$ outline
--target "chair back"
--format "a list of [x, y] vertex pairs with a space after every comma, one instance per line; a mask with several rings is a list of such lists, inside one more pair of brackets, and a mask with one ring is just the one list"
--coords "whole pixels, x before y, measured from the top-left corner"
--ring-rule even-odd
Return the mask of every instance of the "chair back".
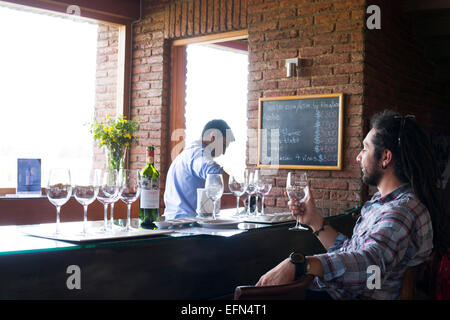
[[399, 299], [402, 300], [413, 300], [415, 296], [416, 286], [417, 272], [421, 266], [422, 265], [418, 265], [416, 266], [410, 267], [406, 269], [402, 282], [402, 286], [400, 295]]

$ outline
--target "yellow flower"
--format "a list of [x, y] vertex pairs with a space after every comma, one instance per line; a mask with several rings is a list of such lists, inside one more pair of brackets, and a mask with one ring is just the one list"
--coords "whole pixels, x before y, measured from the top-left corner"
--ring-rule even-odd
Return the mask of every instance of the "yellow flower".
[[124, 135], [125, 138], [130, 139], [131, 139], [131, 135], [128, 133]]

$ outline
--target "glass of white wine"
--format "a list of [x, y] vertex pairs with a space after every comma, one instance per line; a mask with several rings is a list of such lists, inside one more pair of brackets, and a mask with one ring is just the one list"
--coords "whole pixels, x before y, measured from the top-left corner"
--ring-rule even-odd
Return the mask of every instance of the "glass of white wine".
[[[289, 172], [287, 176], [286, 185], [286, 190], [289, 200], [293, 201], [304, 202], [306, 199], [308, 191], [308, 182], [306, 173], [299, 173]], [[296, 225], [293, 227], [289, 228], [289, 230], [309, 230], [301, 225], [298, 218], [297, 218]]]
[[57, 215], [56, 216], [56, 227], [55, 234], [60, 234], [60, 212], [61, 206], [65, 204], [70, 198], [72, 194], [72, 190], [70, 170], [63, 168], [50, 169], [47, 185], [45, 189], [46, 190], [46, 194], [50, 202], [56, 206]]

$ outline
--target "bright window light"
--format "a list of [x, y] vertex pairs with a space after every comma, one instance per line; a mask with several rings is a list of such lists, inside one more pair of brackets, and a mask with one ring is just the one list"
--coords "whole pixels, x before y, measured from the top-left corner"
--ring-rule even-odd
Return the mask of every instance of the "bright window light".
[[46, 183], [48, 170], [53, 167], [66, 167], [72, 169], [79, 167], [91, 167], [93, 163], [93, 140], [86, 123], [92, 121], [94, 114], [97, 44], [97, 25], [47, 14], [43, 14], [0, 7], [0, 106], [2, 117], [0, 128], [0, 187], [17, 187], [17, 158], [40, 158], [42, 165], [42, 187]]
[[226, 121], [233, 131], [236, 141], [230, 144], [224, 155], [220, 156], [215, 160], [230, 174], [241, 175], [245, 168], [247, 133], [247, 108], [248, 54], [240, 53], [204, 45], [188, 45], [187, 50], [186, 110], [185, 114], [186, 122], [186, 145], [195, 140], [199, 140], [203, 127], [211, 119], [222, 119]]

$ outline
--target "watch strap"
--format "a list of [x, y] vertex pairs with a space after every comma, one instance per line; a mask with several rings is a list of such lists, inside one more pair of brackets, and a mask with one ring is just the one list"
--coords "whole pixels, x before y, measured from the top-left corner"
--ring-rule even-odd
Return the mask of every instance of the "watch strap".
[[[295, 271], [294, 278], [296, 280], [300, 278], [306, 274], [308, 267], [308, 262], [306, 258], [303, 254], [294, 252], [290, 254], [290, 261], [293, 265], [294, 264]], [[300, 255], [303, 257], [303, 262], [295, 262], [293, 258], [293, 254]]]

